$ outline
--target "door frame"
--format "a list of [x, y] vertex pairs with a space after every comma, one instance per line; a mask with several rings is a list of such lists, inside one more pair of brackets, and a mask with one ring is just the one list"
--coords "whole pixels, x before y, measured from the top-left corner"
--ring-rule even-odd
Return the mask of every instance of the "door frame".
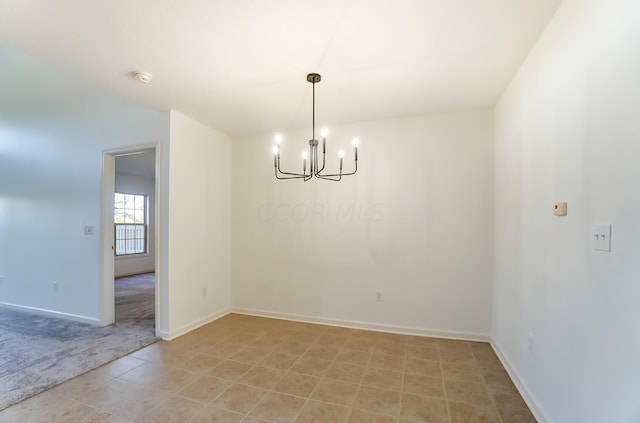
[[162, 309], [161, 305], [166, 303], [165, 299], [160, 296], [167, 290], [160, 289], [165, 283], [162, 262], [163, 235], [162, 230], [162, 177], [162, 146], [160, 142], [136, 145], [110, 150], [104, 150], [102, 154], [101, 212], [101, 248], [100, 257], [101, 265], [100, 288], [100, 326], [112, 325], [115, 321], [115, 287], [114, 278], [115, 258], [113, 249], [115, 244], [113, 227], [114, 223], [113, 212], [113, 195], [115, 191], [115, 157], [119, 155], [128, 154], [143, 150], [155, 149], [155, 222], [154, 226], [155, 234], [155, 251], [154, 255], [156, 280], [155, 287], [155, 333], [157, 337], [162, 332], [160, 326]]

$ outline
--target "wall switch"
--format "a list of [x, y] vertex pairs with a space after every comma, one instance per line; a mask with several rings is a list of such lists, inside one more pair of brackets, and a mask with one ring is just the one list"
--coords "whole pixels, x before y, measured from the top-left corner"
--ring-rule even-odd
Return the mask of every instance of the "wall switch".
[[558, 202], [553, 204], [553, 214], [556, 216], [566, 216], [567, 214], [567, 203], [565, 202]]
[[528, 350], [530, 353], [533, 352], [533, 336], [530, 332], [528, 335]]
[[202, 297], [206, 297], [207, 293], [207, 288], [202, 288]]
[[54, 292], [57, 292], [58, 288], [57, 282], [53, 281], [55, 282], [52, 282], [52, 287]]
[[592, 232], [591, 236], [593, 249], [596, 250], [611, 252], [611, 224], [597, 224], [593, 225]]
[[379, 291], [376, 291], [376, 301], [378, 302], [382, 302], [383, 300], [383, 292], [381, 290], [377, 290]]
[[84, 226], [84, 235], [94, 235], [94, 226]]
[[3, 285], [4, 281], [4, 276], [0, 276], [0, 285]]

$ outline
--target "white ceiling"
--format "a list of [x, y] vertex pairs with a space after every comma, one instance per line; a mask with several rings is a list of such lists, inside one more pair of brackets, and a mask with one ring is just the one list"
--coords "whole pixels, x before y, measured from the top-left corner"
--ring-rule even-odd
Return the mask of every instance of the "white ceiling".
[[[158, 110], [173, 109], [233, 136], [308, 127], [311, 122], [311, 86], [304, 77], [310, 72], [322, 73], [323, 79], [316, 89], [318, 124], [333, 124], [493, 106], [562, 0], [116, 0], [0, 0], [0, 42]], [[152, 73], [153, 81], [145, 86], [132, 78], [133, 70]]]
[[121, 173], [145, 177], [148, 178], [155, 178], [156, 156], [155, 149], [148, 149], [116, 156], [115, 163], [115, 167], [116, 173]]

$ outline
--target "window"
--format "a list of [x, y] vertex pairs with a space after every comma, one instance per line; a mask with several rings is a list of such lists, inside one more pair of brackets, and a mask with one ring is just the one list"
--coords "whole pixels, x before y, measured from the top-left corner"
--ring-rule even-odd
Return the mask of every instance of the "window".
[[121, 193], [115, 193], [115, 206], [114, 211], [115, 233], [115, 255], [120, 255], [141, 254], [147, 252], [147, 196]]

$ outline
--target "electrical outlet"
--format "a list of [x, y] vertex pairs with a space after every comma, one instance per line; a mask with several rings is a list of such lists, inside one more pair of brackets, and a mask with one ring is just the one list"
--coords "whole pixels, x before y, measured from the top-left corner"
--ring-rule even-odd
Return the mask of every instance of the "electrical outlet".
[[531, 354], [533, 351], [533, 336], [530, 332], [528, 335], [528, 350]]
[[207, 295], [207, 288], [202, 288], [202, 297], [206, 297]]
[[382, 302], [383, 300], [383, 292], [381, 290], [377, 290], [379, 291], [376, 291], [376, 301], [378, 302]]
[[88, 226], [84, 226], [84, 235], [94, 235], [94, 226], [86, 225]]
[[55, 282], [52, 282], [52, 287], [54, 292], [57, 292], [58, 288], [58, 286], [57, 282], [53, 281]]

